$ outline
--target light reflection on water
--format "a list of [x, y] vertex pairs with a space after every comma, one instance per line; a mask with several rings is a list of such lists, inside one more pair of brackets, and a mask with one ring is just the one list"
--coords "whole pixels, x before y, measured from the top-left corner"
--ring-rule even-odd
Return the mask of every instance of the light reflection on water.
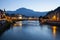
[[[13, 26], [13, 28], [11, 28], [7, 31], [5, 31], [1, 38], [3, 40], [8, 40], [6, 39], [11, 40], [55, 40], [57, 35], [56, 36], [57, 28], [56, 26], [43, 25], [41, 25], [43, 26], [39, 25], [39, 21], [18, 21], [20, 22], [16, 22]], [[58, 39], [57, 38], [57, 40], [58, 40]]]
[[14, 27], [18, 26], [22, 26], [22, 21], [18, 21], [20, 22], [17, 22], [13, 25]]
[[56, 37], [56, 31], [57, 27], [56, 26], [52, 26], [53, 30], [52, 29], [53, 33], [53, 36]]

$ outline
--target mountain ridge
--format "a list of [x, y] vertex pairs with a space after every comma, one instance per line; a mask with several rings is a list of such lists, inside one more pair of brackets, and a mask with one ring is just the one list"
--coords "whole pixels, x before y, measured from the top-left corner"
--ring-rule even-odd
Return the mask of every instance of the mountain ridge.
[[14, 11], [7, 11], [7, 13], [12, 14], [19, 14], [27, 16], [33, 16], [38, 17], [43, 16], [47, 14], [47, 12], [40, 12], [34, 11], [30, 9], [24, 8], [20, 8]]

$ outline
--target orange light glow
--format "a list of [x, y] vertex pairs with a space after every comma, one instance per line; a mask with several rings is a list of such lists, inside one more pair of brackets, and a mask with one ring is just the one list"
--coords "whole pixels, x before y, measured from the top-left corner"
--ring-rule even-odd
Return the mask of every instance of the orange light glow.
[[56, 31], [57, 27], [55, 26], [53, 26], [53, 36], [56, 37]]
[[57, 18], [55, 15], [51, 18], [54, 20], [58, 19]]

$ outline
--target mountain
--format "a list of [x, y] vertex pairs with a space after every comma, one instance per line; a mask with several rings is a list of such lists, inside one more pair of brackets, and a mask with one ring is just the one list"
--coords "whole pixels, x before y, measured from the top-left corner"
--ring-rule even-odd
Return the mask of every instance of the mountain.
[[25, 8], [20, 8], [15, 11], [7, 11], [7, 13], [12, 14], [19, 14], [27, 16], [33, 16], [38, 17], [43, 16], [47, 14], [47, 12], [38, 12]]

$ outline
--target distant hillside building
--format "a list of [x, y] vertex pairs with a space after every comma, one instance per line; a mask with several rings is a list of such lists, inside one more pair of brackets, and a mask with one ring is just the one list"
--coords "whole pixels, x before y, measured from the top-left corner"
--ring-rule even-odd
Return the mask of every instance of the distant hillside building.
[[5, 9], [4, 10], [4, 11], [0, 9], [0, 19], [4, 18], [6, 14]]

